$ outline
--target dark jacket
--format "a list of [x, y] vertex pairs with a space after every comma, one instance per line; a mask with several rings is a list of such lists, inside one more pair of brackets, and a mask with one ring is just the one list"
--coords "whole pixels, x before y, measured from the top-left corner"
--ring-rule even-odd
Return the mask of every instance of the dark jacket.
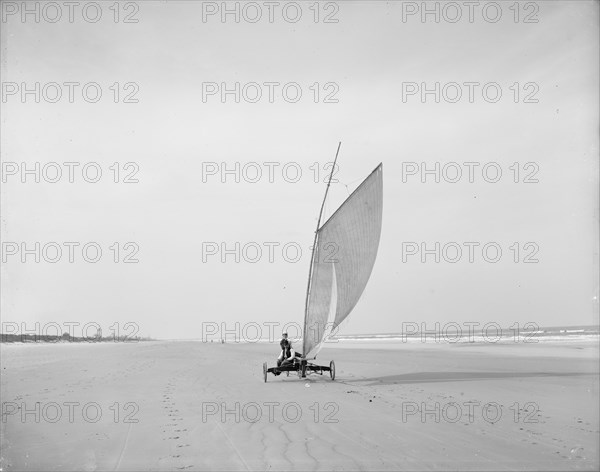
[[283, 352], [284, 350], [284, 356], [285, 358], [289, 358], [291, 354], [291, 343], [286, 339], [282, 339], [280, 342], [280, 346], [282, 350]]

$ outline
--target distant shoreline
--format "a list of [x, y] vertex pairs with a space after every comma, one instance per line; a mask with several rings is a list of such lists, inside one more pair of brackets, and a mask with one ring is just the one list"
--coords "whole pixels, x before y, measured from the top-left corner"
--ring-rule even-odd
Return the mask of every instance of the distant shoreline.
[[114, 337], [76, 337], [65, 335], [61, 336], [51, 335], [23, 334], [6, 334], [0, 333], [0, 343], [11, 344], [15, 343], [32, 344], [40, 343], [49, 344], [87, 343], [89, 344], [96, 343], [136, 343], [142, 341], [157, 341], [148, 337], [130, 337], [126, 336]]
[[[598, 325], [538, 327], [534, 329], [524, 329], [516, 330], [505, 328], [499, 330], [490, 329], [482, 333], [482, 329], [460, 332], [451, 329], [385, 333], [351, 334], [337, 335], [325, 340], [324, 345], [334, 345], [338, 343], [389, 342], [428, 344], [486, 344], [495, 343], [504, 344], [509, 343], [532, 344], [543, 342], [561, 342], [594, 341], [600, 340], [600, 329]], [[23, 334], [6, 334], [0, 333], [0, 344], [9, 344], [18, 343], [29, 344], [36, 343], [53, 344], [76, 343], [133, 343], [143, 341], [172, 341], [181, 342], [188, 341], [209, 343], [260, 344], [277, 342], [279, 338], [244, 339], [240, 336], [228, 336], [221, 338], [203, 337], [179, 339], [167, 339], [144, 337], [113, 336], [103, 337], [78, 337], [70, 336], [66, 333], [61, 336], [51, 335]], [[297, 344], [302, 342], [302, 338], [293, 338], [292, 343]]]

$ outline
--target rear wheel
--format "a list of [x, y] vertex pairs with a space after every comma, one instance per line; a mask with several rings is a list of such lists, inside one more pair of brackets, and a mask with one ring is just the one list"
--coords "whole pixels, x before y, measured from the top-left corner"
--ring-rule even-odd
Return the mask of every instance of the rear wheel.
[[264, 382], [266, 383], [267, 382], [267, 378], [268, 370], [266, 361], [263, 365]]
[[331, 361], [330, 362], [330, 376], [332, 381], [335, 380], [335, 364], [333, 360]]

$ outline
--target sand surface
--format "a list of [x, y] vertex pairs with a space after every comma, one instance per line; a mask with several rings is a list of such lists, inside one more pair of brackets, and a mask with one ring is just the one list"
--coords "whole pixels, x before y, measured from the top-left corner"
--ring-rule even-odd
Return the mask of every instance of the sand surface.
[[274, 365], [277, 345], [162, 342], [99, 344], [1, 345], [2, 407], [0, 470], [353, 470], [599, 470], [599, 417], [598, 350], [595, 344], [426, 346], [402, 344], [394, 346], [327, 346], [318, 357], [325, 365], [334, 358], [338, 376], [333, 383], [327, 375], [299, 379], [296, 375], [269, 376], [266, 385], [262, 377], [262, 362]]

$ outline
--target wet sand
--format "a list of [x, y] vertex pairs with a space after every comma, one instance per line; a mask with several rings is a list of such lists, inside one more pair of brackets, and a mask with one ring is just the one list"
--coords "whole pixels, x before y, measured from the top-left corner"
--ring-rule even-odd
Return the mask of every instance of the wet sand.
[[295, 375], [268, 376], [268, 383], [263, 383], [262, 362], [274, 365], [278, 345], [167, 342], [81, 344], [18, 344], [1, 346], [2, 408], [0, 468], [8, 470], [437, 470], [598, 470], [599, 464], [598, 344], [478, 345], [361, 344], [327, 345], [318, 357], [326, 365], [334, 358], [338, 377], [332, 382], [327, 374], [300, 379]]

